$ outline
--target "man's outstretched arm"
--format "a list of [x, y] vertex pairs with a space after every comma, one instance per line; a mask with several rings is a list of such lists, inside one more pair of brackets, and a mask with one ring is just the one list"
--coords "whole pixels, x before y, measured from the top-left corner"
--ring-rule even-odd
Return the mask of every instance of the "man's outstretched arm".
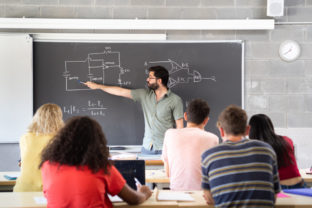
[[124, 88], [116, 86], [108, 86], [91, 82], [87, 81], [89, 82], [85, 82], [84, 85], [85, 85], [91, 89], [99, 89], [103, 91], [113, 95], [120, 96], [132, 99], [131, 90]]

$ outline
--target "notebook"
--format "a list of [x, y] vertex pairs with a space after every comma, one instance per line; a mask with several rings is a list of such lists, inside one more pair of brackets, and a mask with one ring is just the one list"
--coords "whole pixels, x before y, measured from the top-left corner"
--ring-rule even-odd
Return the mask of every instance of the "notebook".
[[137, 178], [142, 185], [146, 184], [145, 183], [145, 161], [143, 160], [114, 160], [113, 163], [114, 165], [126, 180], [128, 185], [134, 189], [136, 190], [136, 186], [134, 178]]
[[283, 192], [291, 194], [301, 195], [308, 196], [312, 197], [312, 189], [310, 188], [300, 188], [296, 189], [287, 189], [283, 190]]

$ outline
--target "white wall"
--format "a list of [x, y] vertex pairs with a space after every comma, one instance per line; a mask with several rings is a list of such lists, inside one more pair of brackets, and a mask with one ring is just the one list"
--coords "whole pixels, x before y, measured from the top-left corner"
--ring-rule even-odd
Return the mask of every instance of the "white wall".
[[311, 155], [312, 149], [312, 129], [310, 128], [276, 128], [275, 130], [277, 134], [287, 136], [292, 139], [295, 147], [295, 154], [299, 168], [310, 168], [312, 165], [312, 159]]
[[0, 110], [0, 143], [7, 143], [18, 142], [20, 137], [24, 133], [32, 118], [33, 110], [33, 86], [32, 57], [32, 38], [28, 35], [11, 34], [7, 35], [0, 35]]

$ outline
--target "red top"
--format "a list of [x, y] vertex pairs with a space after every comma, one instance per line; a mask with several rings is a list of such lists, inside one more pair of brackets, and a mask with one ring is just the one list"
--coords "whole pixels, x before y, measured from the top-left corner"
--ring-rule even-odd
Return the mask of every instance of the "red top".
[[94, 207], [101, 208], [112, 207], [112, 204], [107, 195], [107, 193], [113, 196], [119, 194], [126, 182], [122, 176], [114, 166], [108, 167], [109, 174], [105, 174], [103, 170], [101, 170], [96, 173], [92, 173], [90, 169], [86, 166], [82, 167], [78, 170], [75, 166], [60, 165], [57, 163], [51, 163], [47, 161], [43, 163], [42, 170], [43, 191], [48, 203], [48, 208], [54, 208], [52, 207], [63, 208], [67, 207], [84, 208]]
[[280, 180], [291, 179], [289, 178], [299, 177], [300, 175], [298, 167], [296, 161], [294, 153], [294, 147], [293, 143], [291, 139], [285, 136], [283, 136], [283, 138], [290, 146], [290, 150], [289, 148], [288, 153], [292, 162], [287, 163], [290, 164], [286, 167], [282, 167], [278, 169]]

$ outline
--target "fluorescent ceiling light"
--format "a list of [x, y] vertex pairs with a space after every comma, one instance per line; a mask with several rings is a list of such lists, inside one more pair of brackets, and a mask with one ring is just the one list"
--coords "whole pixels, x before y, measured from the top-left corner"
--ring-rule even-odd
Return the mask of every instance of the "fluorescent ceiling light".
[[127, 41], [157, 41], [166, 40], [166, 34], [118, 34], [100, 34], [80, 33], [32, 33], [32, 38], [33, 36], [34, 41], [39, 42], [53, 41], [62, 42], [68, 42], [66, 41], [74, 42], [76, 41], [81, 42], [85, 42], [83, 41], [90, 42], [113, 41], [118, 41], [122, 40]]
[[274, 19], [247, 19], [219, 20], [200, 20], [180, 19], [176, 20], [168, 19], [106, 19], [59, 19], [37, 18], [0, 18], [0, 29], [56, 29], [99, 30], [270, 30], [274, 29]]

